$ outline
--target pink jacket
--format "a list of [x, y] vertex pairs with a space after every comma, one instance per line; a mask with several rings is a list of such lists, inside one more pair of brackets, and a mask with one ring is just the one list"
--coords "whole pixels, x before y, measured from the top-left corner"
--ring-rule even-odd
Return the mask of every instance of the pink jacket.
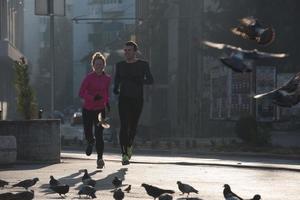
[[[83, 109], [84, 108], [88, 110], [95, 110], [104, 109], [107, 104], [109, 101], [109, 89], [111, 81], [111, 77], [108, 75], [104, 73], [100, 75], [98, 75], [93, 71], [86, 76], [82, 82], [80, 87], [79, 96], [84, 99]], [[95, 95], [99, 95], [102, 97], [101, 100], [94, 100]]]

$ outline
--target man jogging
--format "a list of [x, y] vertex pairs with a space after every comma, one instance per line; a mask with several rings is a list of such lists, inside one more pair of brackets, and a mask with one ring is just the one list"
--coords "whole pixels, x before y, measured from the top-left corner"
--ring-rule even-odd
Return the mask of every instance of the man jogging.
[[143, 84], [153, 84], [153, 79], [152, 75], [150, 71], [148, 62], [136, 58], [138, 48], [136, 43], [132, 41], [125, 42], [124, 52], [126, 60], [120, 62], [116, 64], [116, 68], [114, 82], [114, 94], [119, 95], [119, 104], [118, 104], [120, 123], [120, 128], [119, 139], [121, 147], [122, 157], [122, 165], [127, 165], [132, 155], [132, 147], [138, 123], [139, 118], [143, 107]]

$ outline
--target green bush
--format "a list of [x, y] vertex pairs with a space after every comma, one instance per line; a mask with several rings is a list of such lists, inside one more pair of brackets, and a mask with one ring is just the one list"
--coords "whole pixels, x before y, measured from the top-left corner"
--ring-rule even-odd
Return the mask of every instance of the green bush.
[[267, 125], [263, 124], [258, 124], [254, 116], [250, 115], [244, 115], [240, 117], [240, 118], [236, 123], [235, 131], [238, 137], [246, 143], [250, 145], [259, 146], [268, 145], [270, 142], [271, 137], [270, 133], [270, 129]]
[[29, 119], [36, 118], [37, 114], [37, 105], [34, 91], [33, 90], [29, 83], [28, 65], [25, 62], [24, 58], [21, 58], [20, 61], [15, 61], [14, 63], [15, 75], [14, 84], [16, 89], [17, 97], [17, 108], [18, 112], [22, 114], [24, 118], [28, 120]]

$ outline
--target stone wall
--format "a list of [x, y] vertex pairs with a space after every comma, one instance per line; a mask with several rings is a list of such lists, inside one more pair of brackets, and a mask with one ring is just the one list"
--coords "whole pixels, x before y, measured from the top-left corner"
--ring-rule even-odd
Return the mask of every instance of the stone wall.
[[60, 120], [35, 120], [13, 121], [0, 121], [0, 136], [12, 135], [16, 137], [17, 143], [17, 160], [31, 161], [51, 163], [56, 163], [60, 162], [61, 143], [60, 136]]

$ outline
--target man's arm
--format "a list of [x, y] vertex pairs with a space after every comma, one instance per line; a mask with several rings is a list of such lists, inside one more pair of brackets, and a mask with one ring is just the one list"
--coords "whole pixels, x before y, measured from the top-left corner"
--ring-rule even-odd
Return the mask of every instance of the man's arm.
[[153, 84], [154, 81], [153, 78], [152, 74], [151, 74], [148, 62], [146, 62], [144, 70], [144, 78], [143, 83], [147, 85]]
[[119, 67], [117, 63], [115, 68], [116, 68], [114, 79], [114, 84], [113, 93], [117, 95], [119, 94], [119, 90], [120, 80]]

